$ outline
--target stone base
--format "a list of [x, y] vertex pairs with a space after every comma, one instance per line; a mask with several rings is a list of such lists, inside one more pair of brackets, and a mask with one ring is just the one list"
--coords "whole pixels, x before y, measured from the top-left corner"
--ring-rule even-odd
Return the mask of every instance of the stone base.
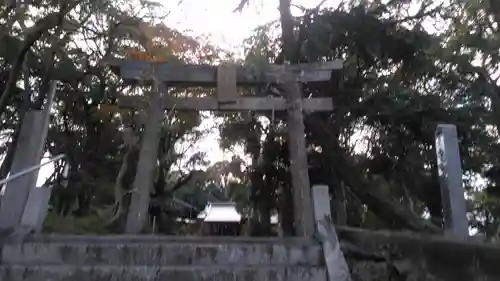
[[318, 266], [323, 264], [322, 252], [319, 244], [308, 241], [293, 239], [226, 239], [203, 237], [190, 238], [186, 237], [120, 236], [61, 236], [46, 237], [41, 236], [32, 239], [28, 237], [21, 241], [9, 241], [2, 246], [2, 264], [41, 265], [152, 265], [164, 266], [177, 265], [216, 265], [239, 266], [244, 265], [253, 266], [264, 265], [291, 266], [295, 265], [310, 266]]
[[[126, 280], [212, 281], [269, 281], [273, 280], [326, 281], [326, 272], [320, 243], [298, 238], [276, 239], [272, 238], [210, 237], [176, 237], [130, 236], [124, 235], [112, 236], [38, 235], [33, 237], [13, 237], [0, 240], [2, 246], [0, 272], [0, 281], [111, 281]], [[457, 280], [484, 281], [500, 281], [500, 247], [486, 244], [467, 243], [434, 236], [388, 232], [377, 232], [338, 226], [337, 232], [354, 281], [420, 280], [433, 281], [453, 281]]]
[[251, 267], [247, 266], [229, 267], [225, 266], [221, 267], [211, 266], [86, 266], [64, 265], [57, 265], [53, 266], [0, 266], [0, 280], [5, 281], [307, 281], [326, 281], [326, 275], [325, 269], [320, 267], [279, 267], [255, 266]]
[[296, 239], [205, 237], [166, 237], [144, 236], [97, 236], [53, 235], [43, 236], [25, 237], [21, 240], [10, 238], [3, 244], [1, 253], [0, 280], [5, 281], [151, 281], [303, 281], [326, 281], [326, 270], [324, 266], [322, 251], [320, 245], [310, 240]]

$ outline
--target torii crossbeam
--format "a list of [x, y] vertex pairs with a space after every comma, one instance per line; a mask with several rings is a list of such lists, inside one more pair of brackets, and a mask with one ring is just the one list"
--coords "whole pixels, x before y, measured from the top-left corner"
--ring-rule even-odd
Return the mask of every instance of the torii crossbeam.
[[112, 71], [123, 79], [126, 84], [136, 84], [138, 80], [145, 81], [152, 84], [152, 79], [145, 78], [151, 74], [153, 68], [156, 77], [162, 82], [168, 83], [169, 87], [187, 87], [191, 86], [200, 87], [215, 87], [218, 83], [218, 72], [223, 68], [229, 67], [230, 71], [234, 71], [234, 78], [238, 86], [255, 86], [270, 83], [280, 83], [284, 72], [295, 73], [300, 82], [316, 82], [329, 80], [333, 71], [337, 71], [343, 68], [343, 60], [335, 60], [322, 63], [305, 63], [293, 65], [280, 65], [272, 64], [261, 66], [248, 66], [222, 65], [216, 66], [204, 64], [196, 65], [177, 62], [165, 62], [159, 63], [147, 61], [133, 60], [110, 60], [102, 62], [111, 67]]

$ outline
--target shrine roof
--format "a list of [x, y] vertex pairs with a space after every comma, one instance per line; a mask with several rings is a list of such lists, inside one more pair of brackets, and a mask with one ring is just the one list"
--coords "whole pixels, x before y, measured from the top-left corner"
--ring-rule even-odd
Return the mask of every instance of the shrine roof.
[[[206, 207], [204, 211], [203, 211], [198, 215], [198, 219], [200, 219], [206, 222], [239, 222], [242, 220], [243, 216], [237, 211], [235, 202], [209, 202]], [[271, 218], [271, 223], [275, 224], [278, 222], [278, 218], [275, 214]]]

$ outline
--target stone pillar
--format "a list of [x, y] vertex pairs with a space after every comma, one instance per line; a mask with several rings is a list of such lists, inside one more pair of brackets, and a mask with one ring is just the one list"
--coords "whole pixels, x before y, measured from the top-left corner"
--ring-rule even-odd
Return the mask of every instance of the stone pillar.
[[[32, 167], [40, 164], [42, 156], [50, 118], [50, 111], [56, 88], [55, 80], [51, 85], [48, 95], [48, 101], [44, 107], [44, 111], [35, 110], [27, 113], [23, 121], [16, 149], [13, 163], [10, 172], [12, 174], [18, 173]], [[0, 231], [18, 228], [21, 224], [23, 214], [29, 198], [31, 190], [35, 187], [38, 176], [38, 169], [8, 182], [5, 187], [5, 191], [0, 208]]]
[[351, 281], [351, 276], [347, 263], [343, 254], [340, 248], [340, 244], [331, 217], [330, 198], [328, 185], [316, 185], [312, 187], [312, 193], [316, 231], [322, 242], [323, 251], [328, 275], [328, 280], [343, 281]]
[[41, 186], [32, 188], [27, 201], [25, 209], [22, 216], [21, 223], [21, 227], [32, 230], [36, 233], [39, 233], [42, 229], [45, 218], [47, 214], [49, 201], [51, 194], [51, 186]]
[[[21, 219], [31, 188], [36, 182], [37, 173], [33, 172], [9, 181], [6, 185], [0, 208], [0, 231], [4, 230], [15, 229], [20, 225]], [[33, 111], [26, 114], [22, 125], [10, 173], [18, 173], [31, 167], [40, 164], [40, 158], [37, 149], [39, 145], [39, 140], [38, 136], [42, 135], [40, 121], [42, 118], [42, 111]]]
[[309, 180], [307, 155], [305, 135], [305, 127], [303, 119], [303, 110], [301, 86], [293, 78], [293, 74], [285, 75], [286, 79], [282, 86], [287, 99], [287, 118], [289, 138], [288, 143], [290, 159], [290, 169], [293, 195], [295, 227], [297, 236], [307, 236], [312, 237], [314, 234], [314, 223], [312, 206], [310, 181]]
[[[30, 193], [27, 200], [21, 220], [21, 227], [32, 230], [38, 233], [42, 230], [43, 224], [48, 210], [48, 206], [52, 190], [50, 186], [43, 186], [37, 187], [36, 184], [39, 173], [39, 168], [31, 173], [34, 181], [31, 186]], [[42, 128], [42, 135], [39, 137], [40, 141], [38, 149], [39, 154], [38, 158], [41, 159], [44, 153], [44, 148], [50, 122], [50, 113], [55, 95], [57, 83], [56, 81], [52, 81], [47, 97], [47, 101], [44, 106], [42, 120], [40, 120]]]
[[145, 131], [142, 140], [136, 174], [133, 185], [133, 189], [131, 201], [127, 216], [125, 232], [131, 234], [141, 233], [148, 218], [148, 209], [150, 201], [150, 196], [153, 185], [157, 163], [159, 141], [161, 132], [161, 126], [164, 116], [164, 111], [162, 101], [162, 92], [163, 88], [159, 83], [155, 81], [154, 91], [149, 94], [149, 105], [145, 127]]
[[468, 235], [468, 222], [466, 210], [466, 203], [464, 193], [465, 191], [462, 185], [462, 173], [456, 126], [451, 124], [439, 124], [435, 132], [437, 160], [440, 183], [445, 226], [447, 235], [462, 239], [467, 239]]

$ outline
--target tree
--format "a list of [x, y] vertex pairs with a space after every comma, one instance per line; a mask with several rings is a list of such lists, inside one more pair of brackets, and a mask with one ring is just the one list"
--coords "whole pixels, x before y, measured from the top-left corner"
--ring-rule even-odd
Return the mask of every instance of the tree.
[[[287, 57], [289, 61], [312, 62], [341, 58], [345, 60], [343, 75], [325, 84], [304, 87], [305, 95], [331, 97], [335, 106], [334, 114], [312, 114], [306, 119], [308, 146], [312, 147], [309, 155], [311, 182], [328, 183], [333, 195], [346, 203], [334, 209], [335, 213], [346, 213], [347, 224], [375, 228], [408, 228], [413, 230], [439, 232], [442, 225], [442, 211], [434, 148], [434, 131], [438, 123], [453, 123], [458, 125], [464, 172], [468, 179], [464, 183], [469, 192], [478, 188], [474, 178], [483, 175], [488, 166], [496, 164], [496, 133], [490, 129], [495, 122], [493, 101], [496, 97], [491, 92], [485, 100], [485, 90], [494, 88], [494, 68], [482, 70], [473, 65], [478, 52], [489, 57], [484, 60], [495, 66], [496, 43], [493, 29], [484, 24], [494, 18], [494, 10], [482, 11], [490, 7], [484, 2], [475, 6], [458, 1], [449, 5], [420, 0], [418, 9], [409, 9], [409, 4], [397, 1], [383, 1], [347, 2], [334, 9], [306, 9], [300, 18], [291, 18], [289, 14], [289, 1], [282, 1], [282, 35], [284, 39], [267, 37], [271, 33], [267, 26], [255, 32], [261, 38], [252, 44], [257, 47], [264, 42], [273, 42], [266, 55], [277, 62]], [[424, 27], [436, 21], [446, 26], [451, 16], [464, 20], [455, 21], [442, 33], [430, 32]], [[485, 192], [478, 191], [475, 202], [477, 218], [484, 218], [485, 209], [478, 206], [492, 206], [480, 196]], [[469, 53], [456, 50], [469, 37], [483, 39], [474, 41], [476, 45], [468, 49]], [[468, 36], [458, 35], [457, 22]], [[279, 157], [286, 158], [286, 149], [273, 149], [284, 152]], [[285, 171], [280, 178], [288, 183]], [[431, 221], [421, 218], [430, 213]], [[490, 222], [496, 220], [487, 211]], [[281, 49], [275, 50], [280, 43]], [[250, 50], [248, 56], [254, 56]]]
[[[20, 75], [16, 69], [19, 57], [26, 63], [30, 72], [24, 72], [23, 80], [29, 79], [29, 88], [36, 100], [26, 103], [27, 99], [18, 94], [27, 89], [12, 88], [10, 82], [1, 86], [6, 107], [2, 107], [2, 133], [15, 136], [22, 122], [22, 113], [31, 108], [36, 109], [41, 108], [50, 80], [60, 80], [55, 103], [56, 110], [51, 123], [46, 149], [53, 155], [62, 153], [66, 154], [66, 163], [56, 163], [54, 174], [49, 180], [55, 185], [51, 203], [55, 213], [65, 216], [85, 217], [98, 215], [100, 221], [109, 220], [108, 211], [110, 206], [122, 206], [114, 203], [130, 190], [129, 184], [135, 175], [135, 168], [137, 164], [136, 145], [122, 146], [124, 132], [133, 132], [133, 136], [140, 139], [143, 129], [141, 122], [141, 109], [131, 110], [119, 109], [116, 104], [116, 94], [138, 91], [125, 85], [102, 63], [113, 57], [125, 57], [148, 48], [165, 59], [203, 60], [217, 58], [205, 56], [207, 52], [218, 52], [200, 40], [186, 36], [162, 24], [161, 6], [153, 2], [141, 1], [140, 5], [123, 1], [101, 2], [70, 1], [71, 7], [65, 4], [50, 6], [39, 1], [22, 7], [13, 14], [5, 6], [0, 21], [10, 28], [2, 29], [0, 51], [3, 81], [10, 81], [7, 77], [12, 77], [15, 86]], [[177, 169], [188, 169], [203, 162], [203, 155], [198, 154], [186, 163], [180, 159], [183, 151], [179, 151], [176, 146], [181, 142], [198, 140], [205, 132], [194, 129], [201, 122], [198, 113], [169, 113], [169, 119], [164, 123], [159, 160], [158, 175], [155, 185], [155, 199], [162, 189], [182, 187], [191, 173], [179, 177], [177, 183], [165, 182]], [[1, 170], [4, 178], [10, 168], [10, 161], [15, 151], [15, 137], [2, 147], [8, 151]], [[29, 31], [38, 34], [36, 38], [28, 37], [16, 25], [25, 26], [24, 21], [37, 23]], [[42, 12], [38, 10], [41, 6], [50, 7]], [[27, 54], [22, 57], [18, 54], [20, 49]], [[176, 92], [181, 96], [185, 91]], [[22, 108], [21, 103], [29, 105]]]
[[453, 1], [443, 17], [454, 19], [445, 31], [449, 39], [443, 52], [447, 60], [445, 66], [462, 79], [454, 82], [461, 91], [467, 91], [467, 95], [459, 96], [461, 103], [468, 103], [474, 106], [474, 114], [479, 116], [477, 121], [471, 127], [483, 127], [481, 128], [472, 128], [468, 130], [482, 130], [484, 135], [483, 139], [473, 139], [473, 147], [481, 146], [475, 149], [475, 153], [481, 162], [475, 163], [475, 172], [486, 177], [486, 185], [484, 190], [472, 190], [473, 201], [471, 208], [473, 216], [472, 224], [477, 227], [480, 232], [485, 232], [488, 236], [498, 239], [500, 233], [498, 195], [498, 164], [499, 154], [497, 140], [499, 136], [499, 125], [498, 121], [500, 105], [499, 95], [500, 91], [499, 84], [500, 78], [498, 66], [500, 61], [500, 42], [497, 35], [499, 30], [500, 19], [499, 15], [500, 7], [495, 1], [478, 1], [471, 3], [464, 1]]

